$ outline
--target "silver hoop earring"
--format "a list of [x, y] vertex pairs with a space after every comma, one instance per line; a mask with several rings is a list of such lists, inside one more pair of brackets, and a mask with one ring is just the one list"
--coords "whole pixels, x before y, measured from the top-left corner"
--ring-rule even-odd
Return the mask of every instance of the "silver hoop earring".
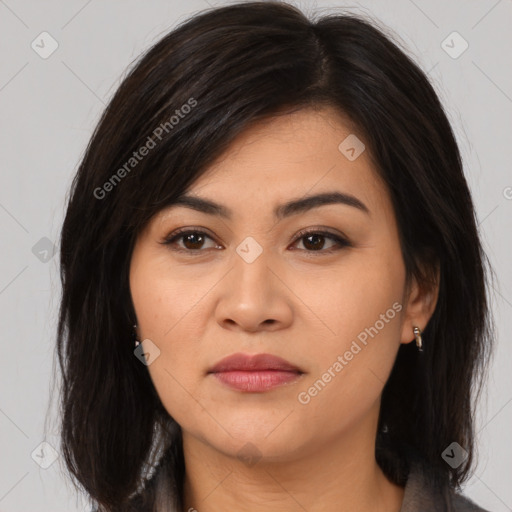
[[422, 345], [422, 332], [420, 328], [416, 326], [413, 327], [413, 331], [416, 341], [416, 345], [418, 349], [419, 353], [423, 351]]

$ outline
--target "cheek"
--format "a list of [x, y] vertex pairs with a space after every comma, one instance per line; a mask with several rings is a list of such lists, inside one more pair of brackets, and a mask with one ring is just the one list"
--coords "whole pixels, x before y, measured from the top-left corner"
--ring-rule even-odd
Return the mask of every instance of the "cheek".
[[308, 304], [321, 320], [324, 327], [314, 343], [307, 348], [311, 355], [312, 371], [300, 391], [305, 393], [299, 403], [308, 402], [312, 408], [336, 417], [336, 421], [347, 419], [347, 411], [352, 411], [357, 418], [357, 411], [364, 411], [377, 400], [393, 366], [400, 343], [401, 322], [403, 306], [401, 302], [404, 274], [400, 264], [393, 264], [379, 255], [372, 262], [368, 259], [356, 264], [356, 259], [340, 270], [336, 279], [331, 278], [324, 288], [315, 288], [304, 283], [304, 293], [309, 287]]
[[158, 395], [168, 413], [181, 425], [187, 425], [191, 418], [199, 418], [204, 412], [203, 408], [198, 405], [201, 400], [201, 390], [196, 388], [199, 371], [200, 351], [200, 334], [187, 328], [188, 322], [193, 321], [192, 313], [196, 312], [195, 308], [185, 307], [187, 302], [175, 294], [176, 290], [167, 288], [161, 282], [155, 284], [150, 293], [139, 294], [140, 306], [137, 310], [138, 320], [141, 326], [141, 333], [143, 338], [149, 338], [159, 348], [159, 355], [146, 367]]
[[[399, 341], [400, 313], [403, 290], [404, 272], [400, 261], [392, 264], [392, 259], [376, 252], [373, 254], [353, 253], [330, 271], [319, 270], [302, 274], [300, 279], [291, 275], [287, 278], [294, 283], [293, 291], [305, 306], [297, 305], [303, 312], [298, 315], [308, 323], [307, 327], [312, 333], [315, 327], [315, 337], [322, 346], [329, 347], [329, 352], [343, 351], [358, 335], [364, 343], [365, 335], [369, 329], [382, 340], [392, 339], [394, 343]], [[371, 327], [376, 327], [378, 333]]]
[[130, 272], [130, 288], [139, 326], [144, 337], [157, 340], [166, 345], [175, 331], [180, 329], [189, 322], [188, 316], [201, 301], [208, 289], [212, 286], [211, 277], [188, 273], [175, 266], [169, 265], [169, 258], [164, 255], [155, 255], [148, 251], [133, 256]]
[[141, 340], [148, 339], [158, 347], [159, 353], [147, 367], [148, 371], [159, 396], [166, 407], [168, 402], [179, 400], [176, 391], [180, 388], [180, 384], [185, 385], [187, 380], [186, 372], [190, 364], [180, 364], [180, 359], [190, 358], [186, 351], [192, 344], [179, 343], [173, 340], [183, 339], [177, 336], [180, 326], [179, 319], [185, 315], [185, 299], [176, 280], [169, 275], [169, 271], [164, 269], [161, 262], [155, 261], [147, 251], [136, 248], [133, 254], [130, 269], [130, 289], [137, 320], [138, 328]]
[[[163, 380], [168, 381], [170, 374], [185, 384], [194, 367], [198, 367], [197, 363], [200, 359], [200, 351], [201, 326], [194, 319], [203, 312], [198, 287], [191, 286], [183, 288], [176, 280], [162, 277], [157, 279], [152, 272], [147, 274], [147, 279], [143, 274], [137, 275], [133, 281], [132, 295], [137, 317], [141, 339], [149, 338], [160, 350], [159, 358], [148, 369], [151, 375], [158, 373], [162, 374]], [[184, 293], [183, 289], [192, 291]]]

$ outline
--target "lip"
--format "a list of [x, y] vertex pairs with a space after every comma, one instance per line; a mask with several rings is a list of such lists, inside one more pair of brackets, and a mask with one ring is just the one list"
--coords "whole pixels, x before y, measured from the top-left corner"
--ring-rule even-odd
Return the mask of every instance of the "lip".
[[222, 359], [213, 366], [208, 373], [214, 373], [234, 371], [252, 371], [275, 370], [297, 372], [303, 373], [298, 367], [283, 359], [277, 356], [265, 353], [252, 355], [240, 353], [236, 353]]
[[219, 381], [228, 386], [239, 391], [252, 392], [264, 392], [283, 385], [291, 383], [301, 377], [304, 373], [301, 369], [280, 357], [269, 354], [262, 354], [250, 355], [239, 353], [235, 353], [221, 360], [212, 367], [208, 373], [214, 375]]

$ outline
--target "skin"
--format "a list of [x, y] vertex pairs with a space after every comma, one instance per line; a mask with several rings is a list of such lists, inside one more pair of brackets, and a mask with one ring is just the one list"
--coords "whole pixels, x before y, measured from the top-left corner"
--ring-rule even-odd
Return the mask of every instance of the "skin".
[[[130, 287], [137, 318], [139, 340], [151, 340], [161, 352], [147, 368], [165, 408], [182, 428], [186, 469], [184, 510], [206, 512], [222, 510], [259, 511], [376, 511], [399, 512], [404, 489], [390, 482], [376, 464], [374, 450], [381, 393], [401, 344], [414, 341], [413, 326], [425, 328], [435, 308], [438, 289], [427, 291], [413, 281], [409, 291], [405, 287], [405, 272], [394, 214], [387, 188], [373, 169], [368, 150], [350, 162], [337, 147], [354, 130], [348, 121], [332, 109], [307, 109], [259, 122], [240, 134], [229, 149], [190, 188], [187, 193], [214, 201], [232, 210], [231, 220], [175, 205], [156, 214], [136, 241], [130, 268]], [[270, 353], [286, 359], [305, 373], [296, 381], [263, 393], [246, 393], [228, 388], [207, 371], [219, 360], [238, 351], [248, 354]], [[345, 366], [306, 405], [298, 400], [349, 348], [360, 332], [374, 325], [396, 303], [402, 309], [379, 330]], [[353, 195], [366, 205], [370, 214], [344, 204], [324, 205], [278, 220], [273, 217], [274, 206], [308, 195], [335, 190]], [[351, 246], [340, 246], [328, 236], [315, 241], [296, 234], [308, 228], [323, 228], [349, 240]], [[184, 236], [174, 242], [174, 247], [160, 243], [174, 231], [182, 227], [199, 229], [207, 234], [203, 241]], [[235, 250], [250, 235], [263, 250], [251, 264], [244, 260]]]

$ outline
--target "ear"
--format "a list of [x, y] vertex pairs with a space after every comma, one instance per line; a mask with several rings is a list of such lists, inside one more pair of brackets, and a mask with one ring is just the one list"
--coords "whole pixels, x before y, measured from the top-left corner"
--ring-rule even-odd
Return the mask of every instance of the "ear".
[[440, 273], [439, 265], [436, 265], [435, 274], [434, 278], [427, 283], [419, 284], [416, 277], [413, 276], [408, 290], [405, 290], [404, 299], [404, 312], [401, 336], [401, 343], [405, 344], [409, 343], [415, 339], [413, 329], [416, 325], [423, 331], [426, 327], [430, 319], [433, 314], [437, 303], [439, 291]]

